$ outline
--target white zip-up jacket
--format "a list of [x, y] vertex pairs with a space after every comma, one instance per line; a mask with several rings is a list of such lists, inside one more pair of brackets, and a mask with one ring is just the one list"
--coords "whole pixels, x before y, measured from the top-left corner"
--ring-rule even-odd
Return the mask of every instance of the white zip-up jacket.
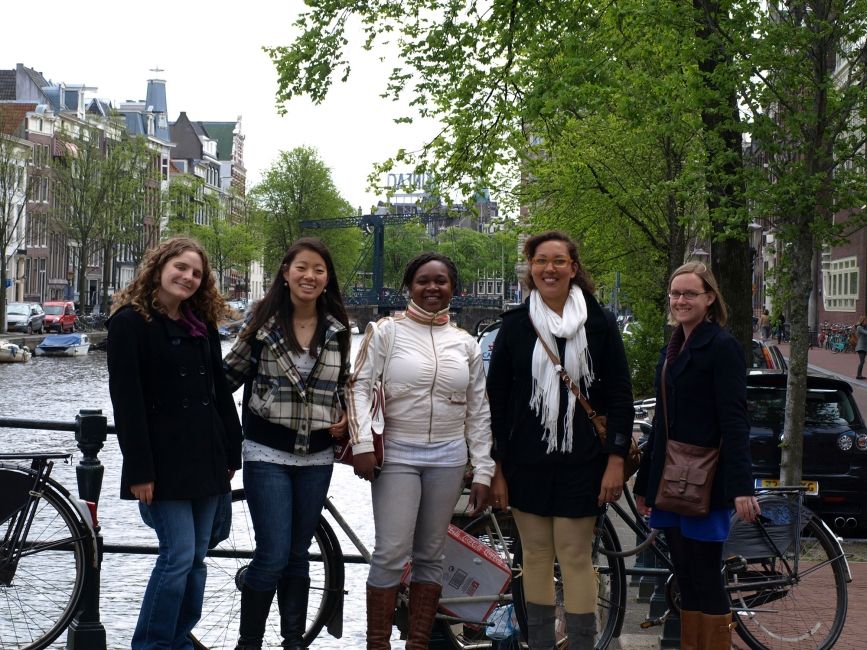
[[472, 336], [451, 324], [420, 323], [403, 315], [368, 324], [346, 388], [349, 429], [354, 455], [373, 451], [370, 410], [370, 394], [376, 381], [382, 378], [384, 391], [385, 437], [412, 442], [440, 442], [465, 438], [474, 472], [474, 481], [489, 486], [495, 467], [490, 455], [492, 440], [484, 371], [480, 347]]

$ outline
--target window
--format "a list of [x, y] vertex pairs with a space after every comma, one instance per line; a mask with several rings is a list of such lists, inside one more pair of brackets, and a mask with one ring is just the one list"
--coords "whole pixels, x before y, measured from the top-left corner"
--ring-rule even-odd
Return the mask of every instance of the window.
[[823, 279], [823, 298], [824, 308], [829, 311], [855, 312], [858, 295], [859, 279], [860, 271], [857, 264], [857, 258], [853, 256], [836, 260], [830, 260], [828, 256], [823, 255], [822, 271]]

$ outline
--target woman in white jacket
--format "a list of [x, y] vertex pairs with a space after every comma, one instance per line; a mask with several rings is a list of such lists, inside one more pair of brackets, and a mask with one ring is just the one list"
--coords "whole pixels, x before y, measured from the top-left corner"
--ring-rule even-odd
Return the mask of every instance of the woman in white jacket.
[[[460, 493], [468, 455], [474, 470], [469, 506], [477, 514], [485, 506], [494, 466], [491, 456], [490, 417], [480, 345], [466, 332], [449, 324], [449, 304], [457, 283], [457, 268], [447, 256], [426, 252], [412, 260], [405, 269], [402, 287], [408, 289], [410, 298], [405, 316], [385, 319], [368, 326], [346, 389], [355, 474], [371, 482], [376, 537], [367, 584], [367, 649], [389, 650], [395, 601], [403, 568], [412, 560], [410, 591], [410, 624], [406, 650], [427, 649], [440, 594], [443, 569], [441, 561], [448, 525]], [[385, 459], [382, 468], [375, 467], [370, 422], [370, 394], [376, 380], [383, 381], [385, 400]]]

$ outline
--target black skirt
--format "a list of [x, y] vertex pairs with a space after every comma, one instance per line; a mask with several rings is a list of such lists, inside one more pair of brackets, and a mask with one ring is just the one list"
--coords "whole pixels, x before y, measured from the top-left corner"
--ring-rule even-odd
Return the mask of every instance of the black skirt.
[[503, 467], [509, 493], [509, 505], [522, 511], [540, 516], [577, 517], [597, 516], [601, 511], [598, 501], [602, 478], [607, 464], [607, 455], [599, 454], [586, 463], [535, 463], [531, 464], [507, 463]]

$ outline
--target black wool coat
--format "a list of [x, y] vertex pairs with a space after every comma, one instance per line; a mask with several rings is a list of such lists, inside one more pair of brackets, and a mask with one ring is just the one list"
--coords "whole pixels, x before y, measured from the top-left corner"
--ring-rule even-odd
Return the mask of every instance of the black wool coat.
[[[577, 401], [575, 418], [572, 453], [546, 453], [547, 444], [542, 441], [542, 423], [530, 404], [533, 384], [531, 364], [537, 336], [531, 320], [527, 302], [503, 315], [502, 325], [494, 343], [488, 371], [487, 387], [491, 410], [493, 445], [492, 456], [505, 464], [528, 464], [581, 465], [589, 463], [605, 452], [625, 456], [629, 447], [634, 416], [630, 375], [622, 342], [614, 315], [602, 308], [591, 294], [584, 292], [588, 315], [585, 327], [595, 379], [588, 391], [582, 385], [582, 390], [594, 409], [608, 416], [606, 449], [601, 447], [591, 423]], [[561, 417], [564, 412], [567, 389], [561, 381]], [[562, 441], [562, 416], [558, 434]], [[562, 356], [563, 340], [557, 342]]]
[[109, 319], [107, 346], [110, 391], [118, 439], [123, 456], [120, 497], [133, 500], [130, 485], [154, 481], [154, 499], [190, 499], [221, 494], [230, 490], [228, 472], [241, 467], [241, 428], [234, 402], [223, 373], [219, 338], [215, 328], [208, 326], [208, 337], [193, 337], [181, 325], [158, 313], [153, 313], [149, 322], [130, 307], [124, 307]]
[[[674, 440], [706, 447], [721, 447], [720, 459], [714, 479], [711, 497], [711, 508], [731, 507], [734, 497], [754, 495], [749, 444], [750, 425], [746, 405], [746, 383], [747, 373], [743, 348], [733, 336], [715, 323], [705, 322], [697, 326], [674, 362], [667, 369], [666, 387], [668, 400], [668, 437]], [[665, 457], [664, 416], [661, 388], [661, 372], [666, 353], [663, 348], [656, 370], [656, 407], [651, 435], [635, 482], [634, 493], [644, 496], [648, 506], [654, 505]]]

